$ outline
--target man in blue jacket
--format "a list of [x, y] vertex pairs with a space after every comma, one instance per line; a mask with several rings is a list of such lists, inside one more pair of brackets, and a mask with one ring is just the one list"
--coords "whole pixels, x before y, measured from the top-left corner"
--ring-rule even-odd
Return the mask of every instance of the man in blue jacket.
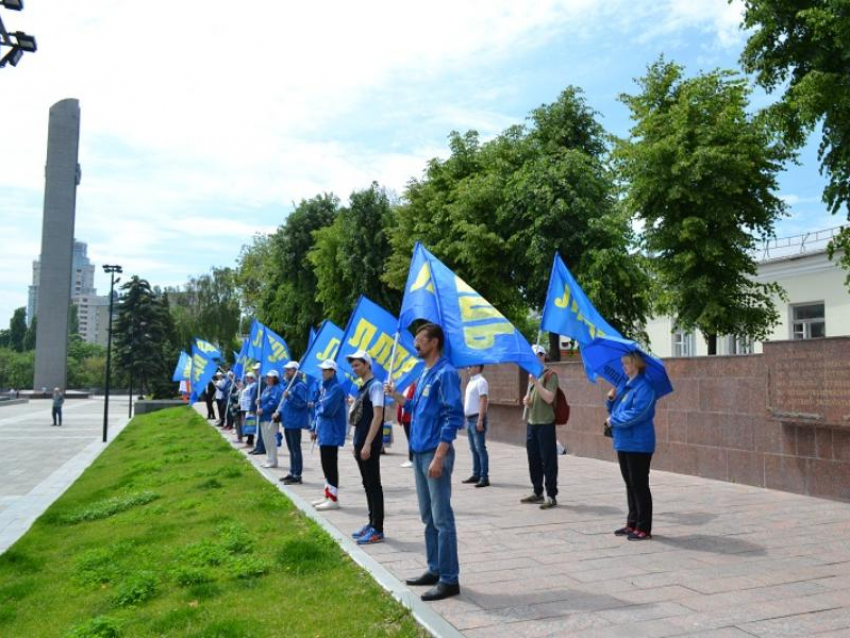
[[275, 415], [280, 419], [283, 425], [285, 441], [290, 455], [290, 469], [289, 474], [279, 480], [285, 484], [302, 484], [303, 459], [301, 447], [302, 429], [308, 428], [308, 393], [307, 386], [302, 377], [298, 374], [299, 362], [291, 361], [284, 366], [284, 391], [282, 401]]
[[414, 586], [433, 585], [421, 598], [426, 601], [439, 600], [460, 594], [456, 527], [451, 502], [451, 477], [455, 455], [452, 443], [464, 424], [464, 412], [459, 374], [443, 354], [445, 339], [442, 327], [428, 322], [418, 329], [414, 343], [419, 357], [424, 361], [425, 367], [417, 383], [413, 397], [409, 400], [397, 392], [392, 380], [384, 388], [399, 404], [411, 406], [410, 447], [413, 453], [413, 464], [421, 518], [424, 523], [428, 571], [416, 578], [408, 579], [406, 583]]
[[330, 510], [339, 508], [338, 495], [339, 480], [338, 461], [338, 450], [345, 442], [347, 414], [345, 394], [337, 378], [337, 366], [335, 361], [329, 359], [322, 362], [319, 367], [322, 371], [322, 381], [318, 403], [316, 425], [310, 437], [319, 442], [321, 463], [326, 483], [323, 499], [313, 503], [317, 510]]

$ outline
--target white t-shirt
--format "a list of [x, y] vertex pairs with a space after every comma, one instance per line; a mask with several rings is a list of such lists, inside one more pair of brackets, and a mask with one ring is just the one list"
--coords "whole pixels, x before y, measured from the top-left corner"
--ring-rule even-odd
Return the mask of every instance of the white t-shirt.
[[385, 403], [385, 396], [382, 383], [376, 380], [369, 388], [369, 397], [372, 403], [373, 407], [383, 407]]
[[466, 416], [473, 416], [479, 414], [480, 410], [480, 397], [488, 395], [489, 388], [487, 380], [481, 374], [477, 374], [472, 377], [467, 385], [465, 394], [464, 411]]

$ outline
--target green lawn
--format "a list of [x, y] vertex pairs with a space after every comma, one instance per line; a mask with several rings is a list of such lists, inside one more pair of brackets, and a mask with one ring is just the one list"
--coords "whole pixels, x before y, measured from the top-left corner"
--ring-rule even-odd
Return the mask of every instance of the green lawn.
[[137, 417], [70, 489], [35, 524], [23, 538], [0, 557], [0, 637], [185, 636], [212, 638], [280, 636], [426, 636], [407, 610], [394, 600], [344, 554], [327, 534], [298, 511], [287, 498], [267, 482], [198, 415], [187, 407]]

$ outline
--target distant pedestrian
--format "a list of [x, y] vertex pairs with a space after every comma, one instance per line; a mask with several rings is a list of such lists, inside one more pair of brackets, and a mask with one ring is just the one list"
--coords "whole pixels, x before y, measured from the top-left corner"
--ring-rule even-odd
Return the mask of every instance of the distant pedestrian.
[[278, 468], [277, 443], [277, 436], [278, 424], [271, 419], [280, 402], [283, 391], [279, 383], [279, 373], [275, 370], [270, 370], [266, 376], [266, 386], [260, 397], [260, 404], [257, 410], [259, 425], [266, 452], [267, 458], [264, 468]]
[[337, 366], [334, 360], [329, 359], [322, 362], [319, 367], [322, 371], [322, 382], [318, 403], [315, 429], [310, 436], [319, 443], [321, 464], [325, 479], [324, 498], [313, 503], [317, 510], [339, 509], [338, 491], [339, 487], [338, 449], [345, 444], [347, 410], [344, 391], [337, 378]]
[[52, 414], [53, 426], [62, 426], [62, 408], [65, 398], [59, 387], [54, 387], [52, 395]]
[[346, 357], [353, 370], [362, 382], [349, 416], [349, 422], [355, 428], [353, 437], [354, 455], [358, 465], [367, 499], [368, 523], [353, 535], [358, 544], [370, 544], [382, 542], [384, 538], [384, 496], [381, 482], [380, 463], [382, 449], [385, 396], [382, 384], [373, 376], [371, 356], [363, 350], [359, 350]]
[[[526, 445], [530, 476], [533, 488], [533, 494], [520, 500], [522, 503], [539, 504], [541, 509], [548, 509], [557, 506], [558, 482], [558, 466], [555, 418], [555, 403], [558, 387], [558, 377], [554, 371], [546, 367], [540, 377], [529, 374], [529, 392], [524, 398], [524, 405], [528, 407]], [[541, 345], [535, 345], [531, 347], [544, 367], [547, 360], [546, 351]], [[543, 498], [544, 480], [547, 499]]]
[[309, 429], [308, 402], [308, 390], [307, 385], [299, 373], [299, 362], [290, 360], [284, 367], [284, 391], [277, 414], [283, 427], [284, 435], [290, 458], [289, 474], [278, 480], [288, 485], [302, 483], [303, 457], [301, 446], [302, 436], [302, 429]]
[[656, 397], [655, 392], [645, 376], [646, 364], [639, 352], [631, 352], [621, 359], [627, 378], [615, 389], [611, 389], [608, 394], [607, 407], [610, 416], [606, 419], [606, 425], [611, 426], [614, 449], [617, 453], [622, 476], [626, 486], [628, 510], [626, 526], [615, 531], [614, 535], [625, 536], [631, 541], [651, 539], [653, 505], [649, 482], [650, 465], [656, 442], [654, 423]]
[[202, 399], [206, 405], [207, 409], [207, 420], [215, 420], [216, 416], [213, 407], [216, 389], [214, 382], [211, 380], [207, 385], [202, 394]]
[[477, 365], [468, 368], [469, 379], [466, 387], [464, 409], [469, 445], [473, 461], [473, 474], [462, 483], [473, 484], [478, 488], [489, 487], [489, 458], [486, 446], [487, 418], [489, 386], [483, 375], [484, 365]]

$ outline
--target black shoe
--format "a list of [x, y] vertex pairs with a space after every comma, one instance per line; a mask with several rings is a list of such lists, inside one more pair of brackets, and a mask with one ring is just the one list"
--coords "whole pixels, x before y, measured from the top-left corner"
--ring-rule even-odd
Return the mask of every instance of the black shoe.
[[424, 601], [436, 601], [455, 596], [460, 594], [460, 589], [459, 584], [447, 584], [439, 581], [433, 588], [422, 594], [421, 599]]
[[635, 528], [628, 525], [622, 528], [621, 528], [614, 531], [614, 535], [619, 536], [627, 536], [633, 532]]
[[544, 502], [544, 497], [540, 494], [533, 494], [523, 498], [519, 501], [524, 504], [536, 504]]
[[490, 484], [489, 480], [485, 478], [486, 479], [483, 479], [479, 480], [475, 486], [477, 488], [481, 488], [490, 486]]
[[293, 478], [291, 474], [287, 474], [287, 475], [279, 479], [279, 482], [285, 482], [289, 481]]
[[479, 482], [479, 477], [474, 475], [462, 481], [463, 484], [474, 484]]
[[408, 586], [420, 586], [437, 585], [439, 582], [439, 576], [429, 571], [427, 571], [417, 578], [410, 578], [405, 581]]
[[302, 484], [302, 479], [299, 477], [290, 477], [287, 479], [283, 480], [284, 484], [289, 485], [298, 484]]
[[253, 450], [248, 453], [251, 455], [261, 455], [266, 453], [261, 451], [255, 450]]

